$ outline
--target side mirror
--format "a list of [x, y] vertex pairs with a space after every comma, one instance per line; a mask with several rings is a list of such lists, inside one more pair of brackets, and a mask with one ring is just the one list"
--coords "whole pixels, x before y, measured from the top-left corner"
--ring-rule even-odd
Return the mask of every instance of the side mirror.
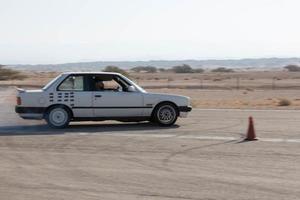
[[128, 92], [135, 92], [136, 90], [134, 86], [129, 86], [127, 89]]

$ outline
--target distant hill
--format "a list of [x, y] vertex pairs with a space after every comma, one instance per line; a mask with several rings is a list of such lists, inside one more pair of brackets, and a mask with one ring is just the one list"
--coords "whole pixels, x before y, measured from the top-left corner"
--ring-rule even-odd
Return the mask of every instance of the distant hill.
[[120, 67], [124, 69], [129, 69], [138, 66], [154, 66], [160, 68], [170, 68], [177, 65], [187, 64], [195, 68], [214, 68], [218, 67], [237, 68], [254, 68], [258, 69], [269, 68], [279, 68], [289, 64], [296, 64], [300, 65], [300, 58], [260, 58], [256, 59], [241, 59], [207, 60], [161, 60], [139, 61], [107, 61], [85, 62], [72, 63], [56, 64], [50, 64], [30, 65], [22, 64], [10, 65], [10, 67], [19, 69], [24, 70], [49, 71], [98, 71], [102, 69], [107, 66], [111, 65]]

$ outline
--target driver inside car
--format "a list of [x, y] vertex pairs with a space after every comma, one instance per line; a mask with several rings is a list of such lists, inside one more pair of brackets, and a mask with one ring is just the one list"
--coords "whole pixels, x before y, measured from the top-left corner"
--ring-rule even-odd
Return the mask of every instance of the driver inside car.
[[104, 90], [104, 85], [103, 81], [99, 80], [95, 80], [95, 88], [97, 91], [101, 91]]

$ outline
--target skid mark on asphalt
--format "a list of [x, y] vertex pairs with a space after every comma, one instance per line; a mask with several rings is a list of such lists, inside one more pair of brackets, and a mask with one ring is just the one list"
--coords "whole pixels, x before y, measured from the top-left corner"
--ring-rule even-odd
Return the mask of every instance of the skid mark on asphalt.
[[133, 138], [126, 138], [125, 141], [120, 144], [120, 148], [121, 148], [123, 153], [128, 156], [124, 157], [121, 157], [121, 159], [131, 162], [132, 162], [139, 165], [144, 167], [148, 167], [153, 169], [167, 171], [171, 171], [170, 169], [160, 166], [150, 162], [147, 160], [143, 159], [139, 159], [135, 157], [133, 157], [134, 154], [128, 150], [131, 145], [136, 142], [140, 143], [142, 142], [146, 144], [148, 143], [144, 141], [135, 141], [131, 139]]
[[[115, 133], [111, 134], [107, 133], [102, 133], [101, 136], [105, 136], [124, 137], [131, 137], [158, 138], [168, 138], [187, 139], [206, 140], [217, 140], [226, 141], [230, 140], [241, 141], [244, 139], [241, 137], [231, 137], [215, 136], [207, 135], [209, 136], [189, 135], [182, 135], [178, 136], [174, 134], [135, 134], [119, 133]], [[269, 142], [277, 142], [296, 143], [300, 143], [300, 139], [293, 139], [275, 138], [258, 138], [258, 141]], [[87, 133], [81, 132], [83, 133], [76, 133], [76, 135], [98, 135], [100, 134], [91, 133]]]
[[295, 109], [296, 110], [280, 109], [237, 109], [221, 108], [215, 108], [217, 109], [211, 108], [206, 108], [208, 109], [202, 108], [193, 108], [193, 110], [204, 111], [225, 111], [242, 112], [267, 112], [265, 111], [270, 112], [280, 112], [293, 113], [298, 112], [299, 114], [299, 110]]
[[170, 160], [178, 155], [183, 154], [185, 154], [191, 151], [198, 150], [200, 149], [207, 148], [215, 146], [223, 145], [229, 143], [237, 142], [237, 140], [228, 140], [230, 141], [221, 142], [205, 145], [193, 147], [179, 151], [174, 152], [169, 155], [164, 159], [163, 160], [163, 165], [168, 166], [168, 164]]

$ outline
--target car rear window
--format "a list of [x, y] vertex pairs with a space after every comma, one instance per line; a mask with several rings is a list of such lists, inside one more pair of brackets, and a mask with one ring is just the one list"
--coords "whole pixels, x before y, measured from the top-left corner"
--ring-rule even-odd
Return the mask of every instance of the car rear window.
[[72, 76], [74, 75], [70, 76], [61, 83], [58, 89], [61, 91], [83, 91], [84, 89], [84, 77], [82, 76]]
[[52, 80], [47, 84], [43, 87], [43, 90], [47, 90], [51, 85], [59, 79], [62, 75], [60, 75], [58, 76]]

